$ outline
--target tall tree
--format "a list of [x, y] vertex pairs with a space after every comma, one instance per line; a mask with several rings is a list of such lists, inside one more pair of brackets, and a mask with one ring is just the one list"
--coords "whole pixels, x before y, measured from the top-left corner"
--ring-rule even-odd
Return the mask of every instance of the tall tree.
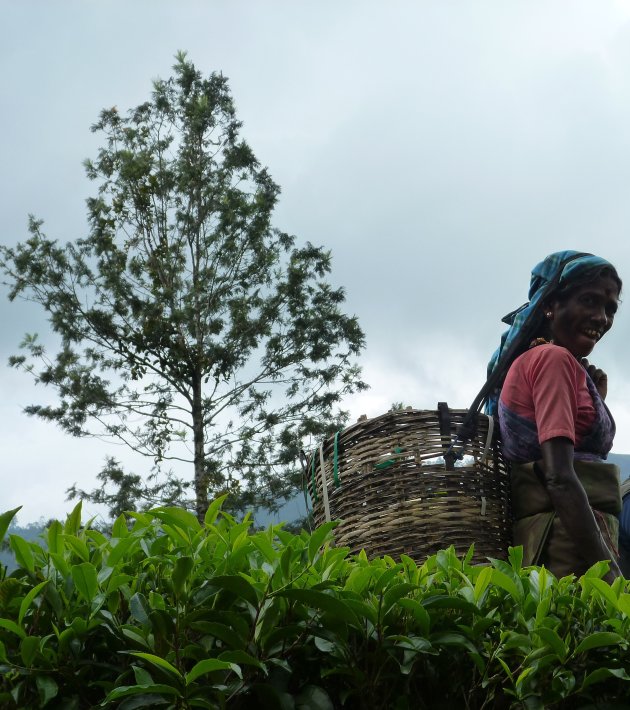
[[219, 490], [231, 490], [240, 505], [272, 504], [295, 486], [298, 451], [305, 437], [320, 437], [342, 424], [346, 415], [339, 408], [342, 396], [365, 387], [354, 359], [365, 343], [358, 321], [340, 311], [345, 293], [327, 282], [331, 261], [330, 253], [309, 243], [297, 247], [295, 238], [272, 227], [271, 218], [280, 190], [243, 139], [226, 79], [215, 72], [205, 79], [180, 52], [170, 79], [154, 81], [152, 99], [123, 115], [115, 108], [104, 110], [92, 130], [106, 136], [96, 159], [85, 161], [87, 176], [99, 184], [97, 196], [87, 199], [88, 236], [62, 246], [42, 234], [42, 222], [30, 217], [30, 238], [14, 248], [1, 247], [0, 264], [9, 280], [11, 300], [21, 296], [42, 305], [61, 344], [57, 353], [49, 356], [35, 336], [26, 335], [22, 354], [10, 360], [58, 393], [58, 405], [30, 405], [25, 411], [56, 423], [72, 435], [108, 435], [161, 463], [183, 459], [193, 463], [196, 514], [203, 515], [210, 497]]

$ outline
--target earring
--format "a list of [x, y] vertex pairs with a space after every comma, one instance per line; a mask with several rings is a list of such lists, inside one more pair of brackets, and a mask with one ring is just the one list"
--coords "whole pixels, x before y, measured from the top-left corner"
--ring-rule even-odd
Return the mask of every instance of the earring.
[[545, 314], [548, 319], [552, 319], [553, 315], [552, 311], [547, 311], [546, 314]]

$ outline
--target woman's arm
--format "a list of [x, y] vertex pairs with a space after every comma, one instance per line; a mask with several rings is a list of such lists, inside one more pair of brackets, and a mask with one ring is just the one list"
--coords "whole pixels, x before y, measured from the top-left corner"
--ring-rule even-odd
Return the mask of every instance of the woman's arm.
[[583, 487], [576, 475], [573, 465], [574, 447], [570, 439], [559, 437], [542, 442], [543, 468], [547, 489], [557, 514], [569, 535], [590, 566], [601, 560], [610, 560], [610, 570], [605, 577], [606, 581], [611, 582], [621, 573], [614, 557], [614, 553], [608, 549], [597, 524]]

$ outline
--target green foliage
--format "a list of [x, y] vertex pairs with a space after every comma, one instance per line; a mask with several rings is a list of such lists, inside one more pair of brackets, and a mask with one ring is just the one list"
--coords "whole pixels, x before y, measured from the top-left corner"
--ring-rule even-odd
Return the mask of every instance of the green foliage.
[[178, 478], [169, 472], [163, 475], [158, 466], [146, 477], [126, 472], [118, 461], [112, 457], [107, 457], [105, 465], [96, 476], [99, 486], [91, 491], [82, 490], [75, 484], [66, 491], [69, 500], [78, 499], [89, 500], [93, 503], [107, 505], [112, 521], [127, 510], [145, 509], [159, 504], [176, 505], [185, 505], [188, 500], [192, 483]]
[[582, 578], [556, 579], [542, 567], [521, 568], [521, 548], [511, 549], [509, 563], [493, 560], [489, 565], [471, 566], [471, 554], [460, 560], [451, 549], [441, 551], [419, 566], [404, 555], [398, 563], [389, 557], [368, 561], [363, 553], [354, 558], [332, 545], [334, 522], [312, 533], [289, 534], [279, 526], [251, 534], [249, 518], [239, 522], [221, 510], [221, 498], [209, 507], [203, 522], [183, 509], [164, 507], [119, 518], [108, 535], [81, 525], [78, 507], [63, 526], [54, 521], [47, 531], [48, 548], [13, 537], [10, 542], [22, 565], [9, 576], [0, 569], [0, 705], [4, 708], [226, 708], [487, 708], [544, 708], [615, 707], [615, 699], [626, 697], [630, 678], [630, 594], [623, 578], [610, 586], [601, 579], [607, 564], [599, 563]]
[[[237, 508], [271, 505], [297, 489], [297, 458], [305, 437], [321, 437], [340, 428], [347, 417], [338, 407], [344, 395], [365, 387], [354, 359], [363, 347], [364, 337], [356, 319], [341, 312], [345, 292], [327, 283], [331, 253], [309, 243], [297, 247], [295, 238], [272, 227], [272, 215], [280, 190], [239, 135], [240, 127], [225, 77], [215, 73], [206, 78], [180, 53], [171, 78], [154, 82], [152, 99], [122, 115], [115, 107], [103, 111], [93, 128], [105, 141], [96, 158], [85, 162], [88, 177], [98, 183], [98, 193], [88, 200], [88, 236], [62, 246], [44, 235], [41, 221], [30, 217], [30, 238], [14, 248], [0, 247], [0, 265], [10, 285], [10, 298], [23, 297], [42, 305], [60, 342], [58, 353], [50, 355], [34, 334], [24, 337], [23, 354], [11, 358], [11, 364], [29, 371], [37, 382], [53, 388], [59, 397], [55, 406], [31, 405], [26, 412], [56, 423], [71, 434], [109, 436], [152, 458], [157, 467], [178, 459], [194, 463], [194, 496], [199, 519], [216, 493], [230, 489]], [[123, 501], [153, 495], [155, 484], [144, 488], [134, 474], [123, 474], [111, 460], [104, 470], [104, 486], [94, 492], [72, 492], [110, 503], [115, 516]], [[166, 500], [179, 500], [182, 489], [167, 482]], [[111, 494], [107, 481], [121, 490]]]

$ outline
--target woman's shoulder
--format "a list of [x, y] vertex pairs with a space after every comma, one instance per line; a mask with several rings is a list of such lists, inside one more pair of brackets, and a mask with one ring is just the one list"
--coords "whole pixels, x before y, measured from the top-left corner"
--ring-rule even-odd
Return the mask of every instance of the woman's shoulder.
[[513, 367], [520, 372], [535, 375], [544, 370], [545, 374], [549, 375], [554, 371], [570, 372], [575, 376], [579, 376], [586, 371], [577, 360], [566, 348], [550, 343], [546, 343], [531, 348], [514, 361]]
[[542, 362], [550, 364], [553, 363], [560, 363], [577, 369], [581, 367], [580, 363], [577, 360], [566, 348], [550, 343], [545, 343], [531, 348], [524, 353], [515, 360], [515, 365], [518, 361], [524, 365]]

